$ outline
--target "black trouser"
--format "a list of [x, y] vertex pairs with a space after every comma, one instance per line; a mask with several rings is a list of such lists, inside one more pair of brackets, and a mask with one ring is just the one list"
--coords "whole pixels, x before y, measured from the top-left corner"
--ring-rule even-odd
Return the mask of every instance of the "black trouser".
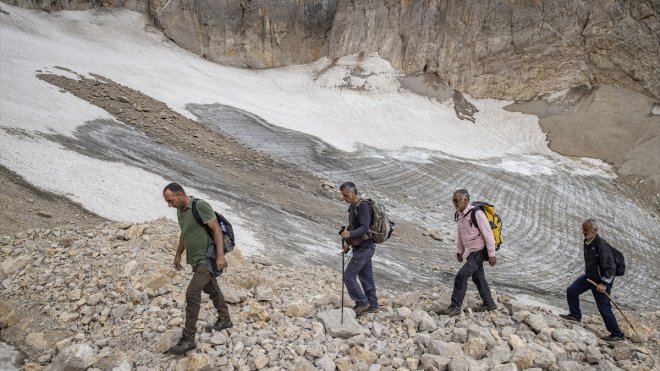
[[468, 278], [472, 277], [473, 281], [477, 287], [480, 296], [486, 306], [491, 307], [496, 305], [492, 297], [488, 283], [486, 279], [483, 266], [486, 256], [483, 251], [476, 251], [478, 252], [473, 252], [468, 256], [464, 265], [458, 272], [455, 278], [454, 287], [451, 299], [451, 306], [459, 307], [460, 308], [466, 295]]
[[[579, 300], [579, 295], [587, 291], [591, 290], [597, 305], [598, 310], [602, 318], [607, 329], [612, 336], [623, 337], [624, 335], [619, 326], [616, 318], [612, 311], [611, 302], [607, 295], [598, 292], [592, 284], [588, 283], [586, 275], [580, 275], [567, 289], [567, 297], [570, 313], [573, 317], [580, 321], [582, 317]], [[613, 286], [613, 281], [609, 284], [601, 282], [607, 286], [606, 292], [609, 295]]]
[[208, 294], [218, 314], [218, 318], [227, 320], [230, 319], [228, 308], [223, 295], [216, 280], [208, 271], [204, 264], [199, 264], [193, 267], [193, 276], [186, 291], [186, 314], [184, 334], [193, 335], [196, 333], [196, 325], [200, 309], [201, 301], [201, 295], [202, 291]]

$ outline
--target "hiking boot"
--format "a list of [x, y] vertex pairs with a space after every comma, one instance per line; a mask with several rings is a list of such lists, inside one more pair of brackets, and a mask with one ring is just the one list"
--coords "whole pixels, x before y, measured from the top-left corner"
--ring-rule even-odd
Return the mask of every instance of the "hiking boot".
[[207, 332], [212, 332], [213, 330], [218, 331], [220, 331], [224, 329], [232, 328], [233, 324], [231, 320], [229, 319], [222, 319], [218, 318], [218, 320], [211, 326], [207, 326], [206, 331]]
[[168, 349], [166, 353], [174, 355], [182, 355], [191, 350], [196, 348], [195, 338], [195, 334], [183, 334], [177, 344]]
[[355, 311], [356, 316], [359, 316], [369, 309], [369, 304], [365, 304], [363, 305], [357, 305], [353, 307], [354, 313]]
[[488, 306], [484, 304], [483, 304], [473, 308], [473, 312], [479, 313], [480, 312], [492, 311], [497, 309], [497, 305], [495, 304]]
[[620, 336], [607, 335], [609, 336], [604, 336], [600, 338], [603, 340], [609, 342], [613, 342], [624, 341], [625, 339], [623, 336], [619, 337]]
[[453, 306], [449, 306], [449, 307], [441, 311], [440, 310], [440, 314], [449, 316], [450, 317], [456, 316], [457, 315], [461, 313], [461, 311], [459, 307]]
[[370, 307], [364, 312], [367, 313], [377, 313], [379, 312], [379, 308], [377, 307]]
[[566, 320], [574, 322], [580, 323], [581, 321], [570, 314], [561, 314], [558, 316]]

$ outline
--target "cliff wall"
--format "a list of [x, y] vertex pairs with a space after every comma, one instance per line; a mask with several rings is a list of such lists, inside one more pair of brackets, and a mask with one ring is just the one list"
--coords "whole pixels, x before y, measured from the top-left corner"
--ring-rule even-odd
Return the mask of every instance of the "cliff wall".
[[325, 55], [332, 58], [362, 52], [376, 52], [394, 66], [409, 74], [434, 73], [455, 89], [474, 96], [518, 100], [529, 100], [572, 87], [610, 84], [624, 87], [656, 98], [660, 98], [660, 30], [658, 14], [660, 2], [651, 0], [561, 0], [549, 2], [526, 0], [503, 1], [469, 0], [312, 0], [306, 1], [240, 0], [107, 0], [101, 1], [79, 0], [6, 0], [10, 4], [50, 10], [69, 9], [86, 9], [103, 6], [122, 6], [149, 14], [166, 35], [182, 47], [215, 62], [250, 68], [264, 68], [311, 62]]

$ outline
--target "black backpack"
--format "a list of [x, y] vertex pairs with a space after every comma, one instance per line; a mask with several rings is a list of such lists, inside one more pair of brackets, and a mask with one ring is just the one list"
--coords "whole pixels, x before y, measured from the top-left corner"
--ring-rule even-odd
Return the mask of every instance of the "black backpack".
[[[227, 253], [233, 251], [235, 243], [233, 228], [230, 222], [222, 215], [214, 211], [215, 214], [223, 234], [224, 240], [224, 252]], [[207, 225], [203, 223], [196, 208], [196, 203], [199, 199], [193, 199], [191, 209], [194, 217], [197, 223], [204, 227], [211, 239], [213, 236], [211, 229]]]
[[616, 267], [615, 276], [623, 276], [625, 273], [626, 267], [624, 255], [623, 256], [622, 252], [612, 246], [608, 243], [606, 242], [607, 246], [608, 245], [612, 252]]

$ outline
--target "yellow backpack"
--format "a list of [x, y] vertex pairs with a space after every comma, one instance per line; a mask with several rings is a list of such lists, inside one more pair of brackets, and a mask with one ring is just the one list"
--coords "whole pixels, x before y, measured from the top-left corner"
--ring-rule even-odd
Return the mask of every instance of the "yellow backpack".
[[470, 211], [471, 215], [471, 225], [478, 225], [475, 214], [477, 210], [482, 210], [485, 214], [488, 220], [494, 236], [495, 242], [495, 251], [499, 250], [500, 246], [503, 242], [502, 235], [502, 222], [499, 216], [495, 211], [495, 207], [489, 203], [480, 201], [476, 201], [471, 204], [475, 207]]

